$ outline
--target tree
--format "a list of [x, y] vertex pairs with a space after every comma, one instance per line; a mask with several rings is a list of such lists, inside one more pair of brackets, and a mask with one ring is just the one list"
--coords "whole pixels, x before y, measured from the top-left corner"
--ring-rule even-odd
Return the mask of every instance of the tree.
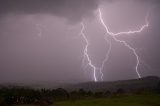
[[92, 96], [93, 94], [93, 92], [92, 91], [88, 91], [87, 94], [87, 96]]
[[157, 86], [157, 92], [160, 93], [160, 81]]
[[79, 92], [78, 92], [80, 96], [85, 96], [86, 95], [86, 91], [83, 89], [79, 89]]
[[104, 95], [104, 93], [102, 92], [95, 92], [94, 96], [95, 94], [95, 97], [103, 97]]
[[119, 88], [118, 90], [117, 88], [116, 94], [120, 95], [125, 93], [125, 90], [121, 88]]
[[62, 88], [59, 88], [55, 90], [55, 96], [60, 99], [65, 99], [69, 98], [69, 94], [66, 90]]
[[103, 94], [108, 97], [109, 96], [111, 95], [111, 92], [108, 90]]

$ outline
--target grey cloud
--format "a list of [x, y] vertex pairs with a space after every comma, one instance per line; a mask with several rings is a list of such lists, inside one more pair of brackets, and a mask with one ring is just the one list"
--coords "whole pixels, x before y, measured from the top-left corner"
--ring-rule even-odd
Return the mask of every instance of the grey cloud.
[[13, 13], [14, 14], [49, 14], [66, 18], [73, 21], [78, 21], [82, 19], [82, 18], [93, 14], [93, 12], [98, 6], [98, 0], [0, 0], [0, 14], [3, 16], [5, 16], [5, 14]]

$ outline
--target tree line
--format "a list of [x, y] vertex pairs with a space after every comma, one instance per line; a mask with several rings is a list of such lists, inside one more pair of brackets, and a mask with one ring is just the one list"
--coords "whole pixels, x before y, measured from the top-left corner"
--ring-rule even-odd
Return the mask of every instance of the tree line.
[[126, 95], [132, 93], [139, 93], [146, 92], [159, 93], [160, 95], [160, 83], [159, 83], [156, 88], [152, 89], [145, 89], [138, 90], [135, 92], [128, 92], [128, 91], [121, 88], [119, 88], [114, 92], [112, 92], [108, 90], [101, 92], [97, 92], [87, 91], [83, 89], [76, 90], [74, 91], [70, 91], [70, 92], [62, 88], [52, 89], [34, 89], [23, 87], [4, 87], [0, 88], [0, 106], [10, 106], [13, 104], [39, 104], [42, 106], [47, 106], [51, 104], [55, 101], [68, 100], [74, 100], [86, 98], [90, 97], [92, 98], [109, 97], [122, 95]]

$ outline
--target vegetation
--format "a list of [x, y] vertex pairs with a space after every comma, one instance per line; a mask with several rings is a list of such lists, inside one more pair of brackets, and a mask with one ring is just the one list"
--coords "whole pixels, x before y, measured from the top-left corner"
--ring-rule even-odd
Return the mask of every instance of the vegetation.
[[[160, 100], [159, 88], [156, 89], [156, 91], [152, 91], [152, 92], [144, 90], [141, 90], [137, 92], [124, 92], [126, 91], [120, 88], [115, 92], [111, 92], [107, 90], [106, 92], [96, 92], [86, 91], [82, 89], [81, 89], [78, 91], [67, 92], [67, 91], [61, 88], [56, 89], [52, 90], [40, 89], [42, 90], [37, 90], [25, 88], [19, 88], [13, 87], [15, 88], [1, 88], [0, 91], [0, 106], [12, 106], [14, 103], [15, 105], [14, 106], [51, 106], [49, 105], [58, 106], [106, 106], [104, 105], [118, 106], [159, 106], [160, 104], [159, 102]], [[29, 105], [23, 105], [25, 104], [31, 104]], [[156, 86], [159, 87], [159, 86], [160, 85]]]
[[52, 106], [160, 106], [160, 95], [153, 95], [149, 94], [151, 95], [142, 94], [144, 95], [140, 94], [142, 95], [134, 95], [124, 96], [114, 97], [106, 98], [102, 98], [94, 99], [96, 98], [82, 100], [78, 100], [73, 102], [74, 101], [64, 101], [58, 102], [54, 105]]
[[71, 91], [70, 92], [62, 88], [52, 89], [34, 89], [22, 87], [1, 87], [0, 90], [0, 106], [160, 106], [160, 84], [159, 82], [155, 88], [148, 87], [134, 90], [128, 90], [121, 88], [117, 88], [114, 92], [106, 89], [107, 90], [93, 92], [93, 91], [81, 89], [77, 90]]

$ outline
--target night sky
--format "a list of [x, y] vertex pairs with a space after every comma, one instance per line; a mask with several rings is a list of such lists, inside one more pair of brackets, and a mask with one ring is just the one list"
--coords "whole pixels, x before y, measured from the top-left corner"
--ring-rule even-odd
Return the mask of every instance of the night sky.
[[[117, 36], [117, 39], [123, 40], [136, 50], [140, 60], [140, 64], [138, 70], [142, 77], [149, 76], [160, 76], [160, 20], [160, 0], [0, 0], [0, 83], [9, 83], [16, 82], [24, 83], [40, 81], [67, 82], [79, 82], [94, 81], [93, 76], [93, 71], [91, 67], [87, 65], [88, 61], [83, 62], [84, 51], [86, 43], [82, 36], [81, 37], [82, 21], [85, 27], [84, 33], [89, 43], [88, 53], [93, 65], [99, 68], [109, 48], [109, 46], [104, 37], [106, 35], [106, 31], [100, 21], [98, 14], [98, 9], [100, 8], [103, 14], [103, 18], [110, 31], [117, 33], [123, 31], [137, 30], [143, 25], [145, 24], [146, 15], [148, 14], [149, 27], [145, 28], [142, 32], [128, 35], [123, 35]], [[132, 51], [130, 50], [122, 44], [111, 40], [112, 45], [112, 49], [109, 55], [108, 61], [105, 64], [103, 69], [104, 81], [123, 80], [137, 78], [138, 77], [135, 71], [136, 59]], [[98, 79], [100, 79], [99, 70], [97, 70], [96, 75]]]

